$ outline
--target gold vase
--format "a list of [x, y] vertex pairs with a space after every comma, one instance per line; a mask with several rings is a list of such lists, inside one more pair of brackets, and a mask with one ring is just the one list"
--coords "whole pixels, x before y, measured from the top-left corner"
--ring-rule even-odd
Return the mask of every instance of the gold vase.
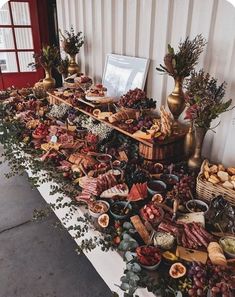
[[43, 87], [47, 90], [55, 87], [55, 80], [52, 76], [51, 72], [51, 68], [44, 68], [45, 72], [45, 78], [43, 80]]
[[78, 73], [79, 73], [79, 69], [80, 71], [78, 64], [76, 62], [76, 55], [70, 55], [70, 57], [68, 69], [68, 73], [71, 75]]
[[205, 136], [207, 132], [207, 128], [195, 127], [195, 147], [193, 156], [188, 160], [188, 165], [191, 170], [199, 170], [201, 166], [203, 160], [201, 154], [203, 142]]
[[173, 92], [168, 96], [167, 100], [168, 106], [175, 120], [177, 120], [180, 115], [183, 111], [185, 107], [184, 93], [182, 88], [183, 80], [185, 78], [180, 77], [176, 77], [175, 80], [175, 86]]
[[184, 146], [184, 152], [186, 157], [188, 157], [192, 156], [193, 152], [194, 152], [195, 144], [195, 135], [194, 130], [193, 123], [191, 120], [188, 132], [185, 137]]

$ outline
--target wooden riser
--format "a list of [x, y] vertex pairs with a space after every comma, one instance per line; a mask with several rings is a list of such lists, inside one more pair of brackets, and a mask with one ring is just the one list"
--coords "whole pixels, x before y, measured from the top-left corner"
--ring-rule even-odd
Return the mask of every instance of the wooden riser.
[[[139, 142], [139, 152], [140, 156], [141, 156], [147, 160], [154, 161], [152, 160], [165, 162], [169, 160], [175, 161], [182, 160], [184, 153], [184, 139], [185, 135], [181, 135], [177, 138], [172, 139], [171, 137], [166, 140], [158, 143], [154, 143], [150, 141], [138, 138], [134, 136], [130, 133], [104, 120], [100, 120], [92, 114], [78, 107], [73, 107], [75, 109], [91, 117], [96, 120], [101, 122], [118, 131], [123, 134], [128, 136]], [[52, 94], [48, 93], [49, 99], [50, 104], [59, 104], [64, 103], [70, 106], [72, 105], [64, 100]]]

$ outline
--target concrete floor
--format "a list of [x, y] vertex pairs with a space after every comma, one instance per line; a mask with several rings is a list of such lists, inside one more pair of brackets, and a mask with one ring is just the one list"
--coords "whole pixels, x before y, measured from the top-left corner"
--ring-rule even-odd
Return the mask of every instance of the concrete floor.
[[0, 297], [111, 297], [112, 293], [84, 255], [77, 255], [75, 251], [76, 245], [68, 233], [64, 230], [55, 229], [52, 225], [58, 221], [55, 215], [53, 214], [39, 222], [31, 222], [32, 214], [34, 209], [42, 209], [47, 205], [36, 189], [32, 190], [25, 176], [20, 176], [14, 177], [8, 180], [4, 177], [4, 173], [8, 170], [6, 163], [0, 166]]

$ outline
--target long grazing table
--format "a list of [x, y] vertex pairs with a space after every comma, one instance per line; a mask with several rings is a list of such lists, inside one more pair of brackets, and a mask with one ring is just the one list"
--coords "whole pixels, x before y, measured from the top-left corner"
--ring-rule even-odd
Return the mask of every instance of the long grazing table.
[[[110, 290], [118, 293], [120, 297], [123, 296], [123, 291], [116, 285], [120, 285], [120, 278], [123, 274], [125, 267], [125, 263], [122, 258], [120, 254], [116, 251], [112, 251], [110, 250], [107, 252], [102, 251], [100, 247], [96, 247], [95, 249], [89, 252], [85, 252], [86, 256], [99, 274], [108, 286]], [[68, 230], [69, 226], [78, 224], [77, 219], [79, 217], [83, 217], [86, 212], [85, 208], [79, 207], [74, 207], [71, 216], [69, 216], [69, 220], [64, 220], [66, 214], [69, 210], [68, 205], [63, 208], [53, 208], [54, 212], [62, 224], [73, 238], [77, 244], [80, 244], [82, 239], [88, 239], [95, 236], [102, 236], [101, 232], [95, 231], [91, 227], [85, 236], [81, 238], [75, 238], [76, 232], [73, 230]], [[48, 204], [56, 204], [56, 199], [62, 196], [60, 194], [56, 194], [50, 195], [51, 186], [56, 184], [52, 182], [42, 183], [37, 189]], [[140, 297], [153, 297], [154, 295], [150, 293], [145, 289], [137, 289], [136, 294]], [[60, 203], [70, 202], [72, 200], [68, 197], [64, 196], [62, 201]], [[27, 170], [27, 174], [32, 178], [32, 172], [29, 170]]]

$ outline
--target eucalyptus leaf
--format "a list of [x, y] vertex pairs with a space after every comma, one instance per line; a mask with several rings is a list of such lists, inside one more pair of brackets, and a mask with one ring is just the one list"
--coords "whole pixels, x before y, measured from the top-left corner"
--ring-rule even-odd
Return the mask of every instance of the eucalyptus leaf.
[[129, 284], [127, 283], [122, 283], [120, 287], [123, 291], [125, 291], [129, 290]]
[[120, 281], [124, 283], [128, 283], [127, 277], [125, 275], [121, 277], [120, 280]]
[[132, 250], [136, 249], [139, 245], [138, 244], [136, 241], [130, 241], [129, 244], [129, 249]]
[[132, 239], [132, 238], [129, 234], [125, 233], [124, 235], [123, 233], [123, 240], [128, 241]]
[[133, 263], [131, 269], [133, 272], [137, 273], [141, 271], [141, 266], [137, 263]]
[[133, 253], [132, 253], [129, 251], [127, 251], [124, 256], [124, 260], [125, 258], [127, 262], [131, 261], [134, 257]]
[[134, 227], [133, 226], [130, 222], [124, 222], [123, 227], [123, 228], [128, 230]]
[[122, 240], [119, 245], [118, 248], [120, 251], [126, 251], [130, 249], [130, 242], [128, 241]]

